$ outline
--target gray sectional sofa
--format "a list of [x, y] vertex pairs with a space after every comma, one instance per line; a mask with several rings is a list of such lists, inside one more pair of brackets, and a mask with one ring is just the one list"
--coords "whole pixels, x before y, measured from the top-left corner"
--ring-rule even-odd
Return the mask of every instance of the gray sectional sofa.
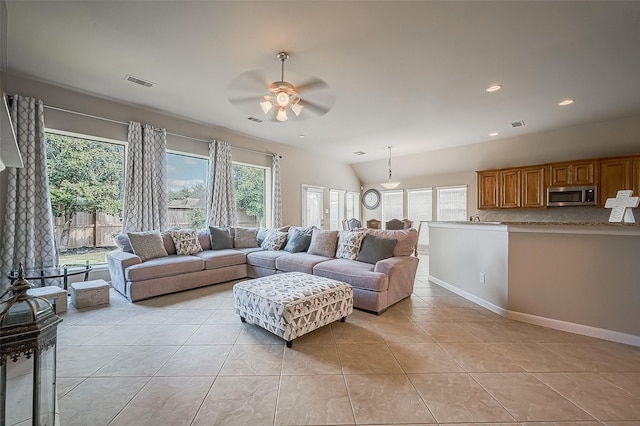
[[351, 284], [354, 292], [354, 307], [378, 314], [384, 312], [388, 307], [412, 294], [419, 259], [413, 255], [417, 240], [416, 229], [386, 230], [360, 229], [364, 233], [379, 238], [397, 240], [391, 257], [371, 263], [343, 258], [338, 258], [302, 252], [293, 253], [283, 250], [265, 250], [259, 247], [250, 247], [213, 250], [208, 231], [199, 231], [198, 238], [203, 251], [189, 255], [178, 255], [170, 236], [163, 233], [163, 243], [168, 255], [143, 261], [139, 256], [127, 251], [115, 251], [107, 255], [112, 286], [133, 302], [164, 294], [245, 278], [256, 278], [278, 273], [301, 272], [320, 276]]

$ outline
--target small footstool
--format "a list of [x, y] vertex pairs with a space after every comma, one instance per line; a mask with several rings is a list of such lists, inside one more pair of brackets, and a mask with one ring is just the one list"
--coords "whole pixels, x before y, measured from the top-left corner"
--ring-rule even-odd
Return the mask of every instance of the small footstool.
[[55, 313], [63, 313], [67, 311], [67, 291], [57, 286], [46, 286], [42, 287], [38, 287], [27, 290], [27, 295], [43, 298], [49, 301], [53, 305]]
[[235, 311], [243, 322], [247, 320], [283, 338], [290, 348], [294, 339], [337, 320], [343, 321], [353, 310], [353, 291], [351, 285], [330, 279], [298, 272], [292, 272], [268, 276], [235, 284], [233, 288]]
[[104, 304], [110, 304], [109, 285], [106, 281], [100, 279], [98, 280], [75, 282], [70, 285], [71, 302], [78, 308], [82, 308]]

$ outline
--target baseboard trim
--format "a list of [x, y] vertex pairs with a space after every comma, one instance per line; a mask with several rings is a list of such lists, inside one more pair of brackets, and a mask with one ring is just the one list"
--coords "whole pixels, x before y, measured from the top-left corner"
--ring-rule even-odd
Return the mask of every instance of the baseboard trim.
[[544, 317], [505, 309], [483, 299], [433, 276], [429, 275], [429, 281], [434, 283], [501, 316], [523, 322], [559, 330], [587, 336], [640, 347], [640, 336], [633, 335], [606, 329]]

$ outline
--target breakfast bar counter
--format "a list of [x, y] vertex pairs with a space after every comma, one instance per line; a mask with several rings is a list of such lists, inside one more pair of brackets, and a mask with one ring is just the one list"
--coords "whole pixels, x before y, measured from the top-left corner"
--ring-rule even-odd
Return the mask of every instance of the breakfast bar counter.
[[434, 222], [429, 225], [429, 280], [438, 284], [501, 315], [522, 321], [640, 346], [640, 224], [581, 223], [567, 224], [562, 223]]

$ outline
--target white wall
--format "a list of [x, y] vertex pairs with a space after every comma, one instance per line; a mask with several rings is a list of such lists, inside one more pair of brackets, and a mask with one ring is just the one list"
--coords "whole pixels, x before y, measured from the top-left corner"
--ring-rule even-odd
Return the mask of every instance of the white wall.
[[[256, 139], [227, 130], [134, 106], [69, 90], [20, 76], [10, 76], [12, 90], [21, 95], [42, 99], [45, 105], [53, 106], [123, 122], [136, 121], [166, 128], [168, 132], [206, 140], [211, 139], [225, 140], [233, 146], [281, 155], [281, 174], [283, 198], [283, 224], [300, 225], [302, 220], [301, 201], [301, 184], [307, 184], [327, 187], [324, 201], [328, 204], [328, 188], [359, 191], [360, 187], [359, 179], [349, 165], [294, 147]], [[126, 141], [127, 137], [127, 126], [45, 108], [45, 123], [48, 128]], [[169, 135], [167, 139], [168, 149], [203, 155], [208, 155], [207, 143], [190, 140]], [[235, 149], [232, 160], [271, 167], [271, 157]], [[6, 196], [6, 172], [1, 172], [0, 177], [0, 229], [3, 229], [4, 211]], [[324, 223], [329, 223], [327, 216]]]

